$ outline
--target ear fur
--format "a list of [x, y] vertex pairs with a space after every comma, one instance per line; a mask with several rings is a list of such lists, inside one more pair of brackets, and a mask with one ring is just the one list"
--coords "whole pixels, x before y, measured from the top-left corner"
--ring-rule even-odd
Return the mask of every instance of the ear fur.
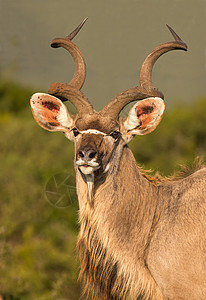
[[35, 119], [38, 124], [43, 128], [49, 131], [62, 131], [64, 132], [69, 130], [73, 123], [73, 118], [69, 113], [66, 107], [60, 100], [55, 97], [48, 94], [40, 93], [36, 93], [31, 97], [30, 101], [32, 112]]
[[148, 98], [138, 102], [133, 106], [129, 112], [128, 116], [124, 122], [123, 121], [123, 125], [126, 130], [126, 135], [125, 140], [129, 141], [136, 135], [143, 135], [147, 134], [151, 132], [156, 128], [160, 121], [162, 117], [165, 107], [164, 101], [160, 98], [156, 97], [152, 98]]

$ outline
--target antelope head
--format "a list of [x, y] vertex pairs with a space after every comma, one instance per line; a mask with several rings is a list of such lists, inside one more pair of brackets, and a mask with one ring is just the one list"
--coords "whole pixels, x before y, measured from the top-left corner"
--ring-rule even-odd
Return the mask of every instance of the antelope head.
[[[121, 155], [121, 150], [135, 135], [143, 135], [152, 132], [159, 123], [162, 117], [165, 107], [163, 94], [154, 87], [151, 78], [152, 69], [155, 62], [162, 54], [175, 49], [187, 50], [187, 46], [173, 30], [168, 26], [175, 40], [171, 42], [165, 43], [155, 48], [145, 59], [141, 67], [139, 78], [140, 86], [131, 88], [115, 96], [101, 111], [97, 112], [88, 100], [80, 90], [84, 82], [86, 74], [86, 68], [82, 53], [72, 40], [82, 27], [86, 19], [66, 38], [55, 38], [50, 45], [54, 48], [62, 47], [69, 51], [73, 58], [75, 63], [75, 73], [72, 79], [68, 84], [58, 83], [52, 83], [49, 89], [49, 94], [39, 93], [34, 94], [31, 98], [31, 106], [34, 117], [38, 124], [45, 129], [51, 131], [60, 131], [64, 133], [66, 137], [75, 143], [75, 164], [77, 170], [88, 185], [88, 189], [92, 190], [89, 186], [94, 182], [95, 178], [103, 176], [109, 172], [111, 172], [118, 163], [117, 160]], [[67, 109], [63, 102], [68, 100], [77, 108], [77, 113], [74, 117]], [[120, 113], [125, 106], [134, 101], [136, 102], [129, 112], [128, 117], [121, 117]]]

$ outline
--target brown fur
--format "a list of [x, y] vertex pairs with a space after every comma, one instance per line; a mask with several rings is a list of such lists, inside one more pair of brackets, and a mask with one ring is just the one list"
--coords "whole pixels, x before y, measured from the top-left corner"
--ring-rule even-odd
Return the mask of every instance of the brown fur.
[[[104, 297], [101, 299], [165, 299], [155, 278], [155, 271], [152, 275], [148, 261], [148, 257], [151, 259], [150, 247], [151, 241], [155, 244], [154, 236], [165, 218], [170, 218], [170, 211], [177, 210], [179, 204], [175, 195], [182, 194], [181, 189], [184, 184], [188, 185], [195, 180], [199, 180], [198, 172], [190, 174], [187, 171], [175, 178], [164, 179], [150, 178], [137, 168], [132, 154], [127, 147], [123, 147], [123, 153], [120, 149], [118, 166], [113, 165], [102, 186], [102, 179], [97, 178], [95, 184], [94, 207], [92, 208], [86, 203], [80, 206], [80, 216], [81, 230], [78, 243], [78, 248], [81, 258], [81, 276], [83, 276], [86, 289], [95, 297]], [[77, 169], [77, 188], [82, 186], [81, 175]], [[168, 295], [168, 299], [180, 299], [177, 294], [173, 296]], [[181, 219], [187, 219], [187, 214], [178, 217]], [[77, 192], [81, 202], [83, 201], [81, 193]], [[161, 236], [157, 236], [157, 243], [161, 242]], [[187, 296], [181, 299], [194, 299]], [[174, 180], [176, 183], [173, 190], [173, 184]], [[201, 171], [206, 173], [206, 168]], [[125, 175], [127, 179], [124, 185]], [[131, 184], [128, 191], [128, 186], [131, 181]], [[201, 170], [200, 166], [195, 167]], [[118, 150], [116, 153], [118, 160]], [[185, 271], [180, 269], [179, 272]]]

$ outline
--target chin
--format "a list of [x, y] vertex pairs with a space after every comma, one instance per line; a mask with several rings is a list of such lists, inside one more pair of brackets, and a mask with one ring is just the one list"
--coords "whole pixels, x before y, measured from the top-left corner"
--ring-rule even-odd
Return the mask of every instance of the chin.
[[94, 167], [87, 165], [89, 166], [79, 166], [80, 171], [85, 175], [92, 175], [92, 174], [101, 167], [97, 166], [99, 167]]

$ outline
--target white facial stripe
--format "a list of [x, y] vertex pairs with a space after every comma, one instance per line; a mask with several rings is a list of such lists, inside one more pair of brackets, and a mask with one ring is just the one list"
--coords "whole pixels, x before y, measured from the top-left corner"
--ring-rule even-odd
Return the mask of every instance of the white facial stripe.
[[106, 133], [99, 131], [95, 129], [87, 129], [89, 130], [80, 131], [81, 134], [86, 133], [90, 133], [98, 135], [100, 134], [103, 135], [108, 135]]
[[108, 163], [104, 171], [104, 173], [108, 172], [108, 171], [110, 167], [110, 163]]
[[[96, 161], [92, 159], [92, 160], [87, 162], [86, 165], [93, 167], [96, 167], [100, 165], [96, 162]], [[79, 166], [85, 165], [85, 161], [80, 158], [77, 162], [76, 160], [76, 164]]]

